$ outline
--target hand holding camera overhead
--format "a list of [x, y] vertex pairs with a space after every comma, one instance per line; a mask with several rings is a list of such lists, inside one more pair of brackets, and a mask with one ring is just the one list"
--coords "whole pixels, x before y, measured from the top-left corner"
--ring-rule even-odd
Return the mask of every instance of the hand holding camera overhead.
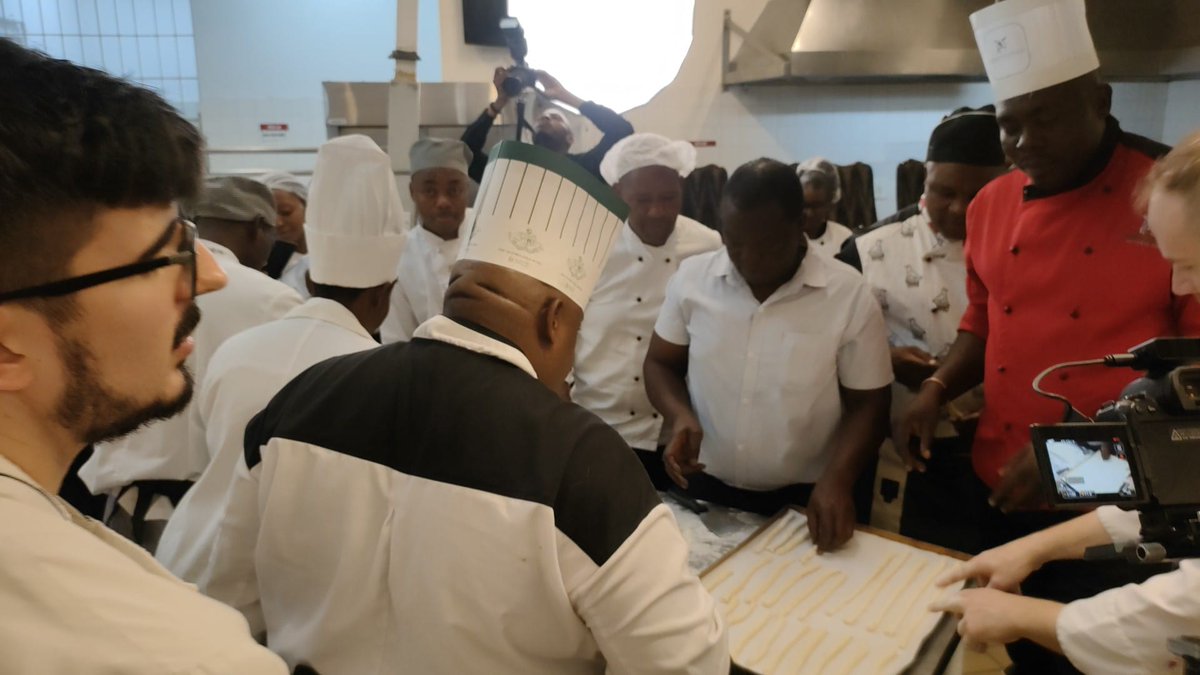
[[[461, 139], [475, 155], [467, 174], [477, 182], [481, 180], [489, 158], [484, 148], [493, 125], [505, 106], [513, 99], [518, 100], [517, 121], [519, 134], [522, 127], [531, 130], [533, 144], [564, 154], [602, 181], [600, 162], [616, 142], [632, 134], [633, 126], [615, 111], [579, 97], [572, 93], [555, 78], [544, 70], [533, 70], [527, 66], [525, 59], [528, 49], [523, 30], [516, 19], [507, 16], [500, 23], [515, 64], [508, 67], [496, 67], [493, 78], [498, 96], [464, 132]], [[575, 134], [566, 114], [552, 102], [558, 102], [576, 110], [598, 128], [604, 136], [595, 146], [583, 153], [568, 153], [575, 141]], [[524, 118], [522, 97], [532, 91], [542, 104], [531, 128]]]

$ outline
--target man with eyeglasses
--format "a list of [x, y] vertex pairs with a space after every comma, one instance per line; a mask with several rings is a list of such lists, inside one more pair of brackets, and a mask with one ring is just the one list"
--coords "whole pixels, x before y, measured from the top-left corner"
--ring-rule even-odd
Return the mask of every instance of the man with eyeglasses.
[[[230, 280], [225, 289], [196, 301], [206, 320], [196, 330], [196, 349], [187, 362], [198, 382], [202, 382], [212, 355], [227, 338], [248, 329], [280, 318], [303, 302], [290, 287], [261, 273], [275, 239], [276, 214], [271, 190], [256, 180], [234, 176], [208, 179], [199, 198], [185, 207], [196, 222], [197, 232]], [[109, 496], [104, 523], [154, 553], [166, 523], [177, 504], [210, 462], [197, 412], [192, 405], [181, 416], [152, 423], [123, 438], [99, 444], [78, 474], [93, 494]]]
[[441, 313], [443, 298], [449, 282], [451, 264], [456, 260], [460, 244], [459, 233], [463, 223], [471, 219], [472, 212], [468, 205], [469, 180], [467, 172], [473, 154], [462, 141], [434, 138], [418, 140], [410, 149], [409, 154], [412, 173], [409, 190], [417, 212], [417, 225], [407, 233], [403, 252], [399, 263], [397, 281], [392, 293], [390, 310], [380, 330], [382, 341], [388, 343], [410, 340], [418, 325]]
[[185, 362], [196, 346], [190, 336], [200, 317], [194, 297], [223, 288], [225, 275], [208, 250], [195, 246], [194, 226], [178, 217], [178, 201], [195, 196], [202, 170], [200, 134], [155, 94], [95, 71], [52, 59], [0, 38], [0, 146], [0, 354], [0, 601], [6, 620], [0, 622], [0, 661], [5, 672], [49, 674], [92, 672], [151, 673], [286, 673], [286, 665], [251, 639], [244, 620], [233, 610], [206, 598], [173, 577], [137, 546], [80, 514], [54, 494], [83, 446], [120, 436], [149, 421], [173, 416], [186, 406], [193, 386]]

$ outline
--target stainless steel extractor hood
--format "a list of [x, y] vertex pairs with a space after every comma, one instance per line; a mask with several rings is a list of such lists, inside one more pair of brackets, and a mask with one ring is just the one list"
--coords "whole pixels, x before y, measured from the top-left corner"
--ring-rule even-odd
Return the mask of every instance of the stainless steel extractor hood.
[[[740, 28], [726, 16], [724, 85], [794, 82], [856, 82], [949, 80], [954, 81], [981, 80], [985, 77], [968, 18], [971, 13], [990, 4], [993, 0], [770, 0], [749, 32]], [[1089, 24], [1100, 55], [1103, 76], [1116, 80], [1165, 81], [1200, 77], [1200, 0], [1087, 0]], [[731, 58], [730, 47], [740, 36], [743, 41], [736, 55]]]

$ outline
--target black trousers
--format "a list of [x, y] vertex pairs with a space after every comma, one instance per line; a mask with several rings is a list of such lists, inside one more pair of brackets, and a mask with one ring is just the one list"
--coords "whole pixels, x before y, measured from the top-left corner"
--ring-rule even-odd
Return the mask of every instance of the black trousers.
[[[771, 516], [788, 505], [806, 506], [811, 496], [815, 483], [797, 483], [773, 490], [763, 491], [748, 490], [731, 486], [708, 474], [701, 472], [688, 477], [689, 485], [685, 492], [694, 498], [717, 503], [745, 511]], [[875, 473], [875, 466], [873, 462], [859, 477], [852, 488], [857, 522], [869, 525]]]
[[900, 522], [900, 534], [915, 539], [960, 552], [976, 554], [988, 547], [989, 540], [980, 524], [987, 518], [989, 488], [976, 475], [971, 463], [971, 438], [955, 437], [935, 440], [932, 449], [932, 456], [926, 463], [926, 472], [913, 471], [907, 475]]

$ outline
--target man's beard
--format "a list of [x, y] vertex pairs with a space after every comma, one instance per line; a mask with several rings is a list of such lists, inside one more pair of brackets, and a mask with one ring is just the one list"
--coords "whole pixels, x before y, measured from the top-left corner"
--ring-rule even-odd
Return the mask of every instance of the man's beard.
[[[195, 378], [184, 363], [178, 367], [184, 378], [184, 388], [176, 397], [143, 403], [112, 390], [96, 375], [95, 358], [82, 342], [66, 335], [61, 329], [58, 333], [59, 348], [68, 378], [65, 390], [57, 406], [56, 414], [59, 424], [85, 443], [90, 444], [111, 440], [124, 436], [153, 421], [170, 418], [184, 410], [193, 396]], [[199, 322], [200, 312], [194, 301], [187, 310], [176, 331], [174, 347], [178, 347], [191, 333]]]
[[552, 132], [539, 130], [534, 132], [533, 141], [534, 144], [557, 152], [565, 152], [569, 149], [564, 136]]

